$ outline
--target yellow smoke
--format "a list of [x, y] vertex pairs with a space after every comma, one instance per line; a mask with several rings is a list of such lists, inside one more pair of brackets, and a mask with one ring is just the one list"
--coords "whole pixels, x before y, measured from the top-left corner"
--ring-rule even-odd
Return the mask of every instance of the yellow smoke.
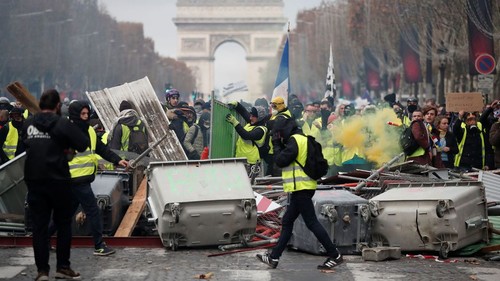
[[356, 115], [338, 123], [332, 130], [333, 136], [333, 140], [348, 149], [356, 149], [361, 156], [374, 163], [379, 167], [393, 158], [401, 152], [399, 144], [399, 137], [401, 132], [398, 127], [387, 125], [387, 122], [391, 122], [401, 124], [401, 121], [397, 117], [393, 110], [389, 108], [384, 108], [373, 113], [369, 113], [365, 115]]

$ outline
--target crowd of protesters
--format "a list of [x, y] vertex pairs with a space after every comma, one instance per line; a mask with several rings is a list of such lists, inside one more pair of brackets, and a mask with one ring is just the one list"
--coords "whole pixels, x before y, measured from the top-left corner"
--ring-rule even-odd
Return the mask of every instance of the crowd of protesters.
[[[227, 104], [234, 114], [227, 114], [226, 121], [233, 126], [238, 137], [234, 156], [247, 158], [247, 172], [251, 173], [256, 165], [264, 165], [264, 175], [284, 176], [293, 165], [293, 159], [299, 159], [300, 144], [303, 139], [297, 135], [312, 136], [322, 145], [323, 153], [330, 166], [329, 175], [361, 168], [367, 169], [374, 168], [389, 157], [398, 155], [401, 151], [398, 137], [403, 128], [409, 127], [418, 147], [413, 153], [406, 155], [406, 159], [422, 165], [466, 171], [477, 169], [490, 170], [500, 167], [500, 131], [500, 102], [496, 100], [486, 105], [481, 112], [447, 112], [445, 105], [437, 105], [432, 98], [420, 104], [417, 98], [410, 97], [403, 103], [396, 101], [394, 94], [386, 96], [382, 102], [358, 107], [350, 101], [335, 101], [331, 96], [319, 101], [303, 103], [293, 94], [286, 100], [278, 96], [269, 101], [264, 98], [257, 99], [253, 104], [243, 101], [232, 101]], [[59, 192], [69, 186], [76, 190], [84, 190], [75, 183], [75, 179], [85, 176], [86, 201], [79, 198], [78, 203], [88, 202], [87, 211], [96, 210], [90, 185], [97, 169], [99, 157], [86, 159], [83, 151], [92, 153], [97, 152], [115, 165], [127, 166], [128, 162], [108, 149], [112, 148], [141, 154], [148, 146], [147, 134], [143, 122], [132, 104], [125, 100], [121, 102], [119, 117], [111, 132], [107, 133], [103, 131], [99, 121], [91, 122], [93, 112], [87, 102], [60, 100], [56, 90], [48, 90], [43, 94], [40, 102], [41, 112], [28, 119], [28, 111], [19, 104], [0, 97], [0, 165], [27, 150], [26, 179], [29, 192], [28, 203], [33, 212], [35, 258], [41, 280], [48, 276], [48, 235], [56, 231], [60, 237], [57, 245], [58, 257], [57, 273], [59, 277], [80, 277], [70, 268], [68, 241], [68, 221], [75, 212], [75, 195]], [[200, 99], [193, 101], [192, 106], [181, 100], [181, 94], [175, 89], [168, 89], [163, 106], [170, 123], [170, 129], [174, 131], [189, 160], [206, 159], [210, 145], [211, 123], [210, 103]], [[107, 255], [116, 252], [106, 246], [102, 238], [102, 218], [94, 214], [93, 225], [96, 244], [95, 255]], [[342, 262], [342, 258], [332, 245], [328, 245], [331, 251], [329, 259], [319, 267], [330, 268]], [[260, 255], [259, 259], [275, 268], [281, 251], [277, 251], [274, 255]], [[58, 171], [37, 172], [41, 162], [57, 160], [57, 165], [52, 165], [48, 162], [44, 167], [54, 167]], [[283, 124], [292, 124], [293, 133], [286, 136]], [[57, 158], [52, 159], [42, 147], [51, 147]], [[47, 230], [51, 216], [57, 230]], [[295, 151], [286, 145], [293, 136]], [[56, 204], [54, 200], [61, 200], [63, 195], [67, 205]], [[388, 132], [389, 139], [382, 139], [381, 131]], [[64, 127], [69, 131], [56, 132], [57, 126]], [[59, 117], [62, 111], [69, 115], [69, 119]], [[376, 116], [385, 118], [381, 124]], [[44, 117], [52, 123], [45, 125]], [[58, 183], [50, 187], [46, 185], [53, 182]], [[283, 157], [291, 160], [284, 164]], [[290, 215], [291, 224], [295, 215]], [[242, 118], [235, 118], [238, 113]], [[78, 158], [78, 165], [73, 165]], [[288, 155], [289, 150], [294, 156]]]

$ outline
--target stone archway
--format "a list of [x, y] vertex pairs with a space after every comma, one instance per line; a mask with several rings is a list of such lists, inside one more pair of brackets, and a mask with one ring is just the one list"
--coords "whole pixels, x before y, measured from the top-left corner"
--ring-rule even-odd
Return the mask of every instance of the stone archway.
[[193, 70], [197, 80], [197, 90], [208, 95], [214, 88], [214, 54], [218, 46], [226, 42], [235, 42], [242, 46], [246, 53], [247, 69], [246, 81], [249, 93], [249, 98], [254, 99], [263, 95], [260, 74], [270, 59], [275, 57], [284, 34], [283, 28], [286, 23], [283, 12], [284, 5], [283, 0], [177, 0], [177, 15], [174, 21], [177, 27], [177, 59], [183, 61]]

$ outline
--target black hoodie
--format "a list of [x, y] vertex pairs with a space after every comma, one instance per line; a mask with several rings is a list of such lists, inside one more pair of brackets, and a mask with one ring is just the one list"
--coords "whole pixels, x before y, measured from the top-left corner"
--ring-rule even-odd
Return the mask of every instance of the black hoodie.
[[[71, 122], [78, 126], [83, 133], [89, 138], [88, 132], [89, 128], [89, 121], [82, 120], [80, 116], [81, 111], [86, 107], [90, 112], [90, 107], [85, 102], [79, 101], [75, 101], [70, 104], [68, 111]], [[104, 159], [116, 165], [121, 159], [117, 154], [112, 151], [102, 142], [101, 138], [97, 137], [96, 140], [96, 146], [95, 153], [99, 155]], [[91, 175], [74, 178], [71, 179], [72, 183], [90, 183], [94, 181], [95, 177], [95, 173]]]
[[81, 131], [77, 126], [71, 123], [68, 119], [62, 118], [54, 113], [50, 112], [42, 112], [36, 114], [25, 121], [23, 127], [21, 135], [26, 147], [27, 156], [24, 171], [24, 178], [26, 182], [69, 182], [70, 176], [66, 151], [71, 148], [81, 152], [85, 151], [90, 144], [88, 136]]

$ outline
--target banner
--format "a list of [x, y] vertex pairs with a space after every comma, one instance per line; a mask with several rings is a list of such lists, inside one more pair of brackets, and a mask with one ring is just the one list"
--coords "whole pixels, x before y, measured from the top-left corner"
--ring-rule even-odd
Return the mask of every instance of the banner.
[[[415, 28], [412, 28], [408, 31], [403, 31], [400, 35], [400, 55], [403, 62], [404, 78], [407, 83], [413, 83], [422, 82], [422, 78], [419, 52], [411, 47], [418, 48], [419, 46], [419, 39], [418, 34]], [[410, 41], [411, 45], [407, 42]]]
[[280, 65], [275, 84], [275, 87], [273, 91], [272, 99], [279, 96], [284, 99], [286, 106], [288, 103], [288, 95], [290, 91], [289, 68], [289, 53], [288, 49], [289, 41], [288, 35], [287, 37], [281, 59]]
[[380, 77], [379, 72], [379, 62], [368, 48], [364, 48], [363, 51], [365, 69], [366, 77], [366, 85], [367, 89], [375, 91], [379, 90], [381, 85]]
[[490, 0], [467, 0], [467, 7], [468, 30], [469, 48], [469, 75], [488, 74], [496, 74], [495, 65], [495, 61], [487, 58], [495, 58], [494, 47], [494, 42], [491, 36], [493, 30], [491, 8], [491, 4]]

